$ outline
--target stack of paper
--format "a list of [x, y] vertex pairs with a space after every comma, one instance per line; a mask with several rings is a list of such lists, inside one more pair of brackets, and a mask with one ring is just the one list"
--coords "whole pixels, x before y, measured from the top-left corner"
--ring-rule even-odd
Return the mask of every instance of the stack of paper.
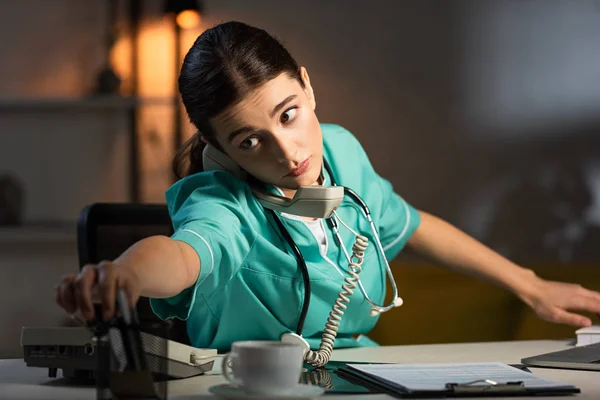
[[576, 331], [577, 339], [577, 346], [582, 346], [600, 342], [600, 325], [593, 325], [589, 327], [582, 328]]

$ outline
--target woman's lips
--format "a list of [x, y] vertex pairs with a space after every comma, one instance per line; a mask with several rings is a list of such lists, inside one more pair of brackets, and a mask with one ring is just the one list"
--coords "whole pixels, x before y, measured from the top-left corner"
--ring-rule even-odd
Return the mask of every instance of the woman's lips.
[[299, 166], [287, 174], [286, 176], [295, 177], [296, 177], [302, 174], [307, 170], [310, 165], [310, 157], [300, 163]]

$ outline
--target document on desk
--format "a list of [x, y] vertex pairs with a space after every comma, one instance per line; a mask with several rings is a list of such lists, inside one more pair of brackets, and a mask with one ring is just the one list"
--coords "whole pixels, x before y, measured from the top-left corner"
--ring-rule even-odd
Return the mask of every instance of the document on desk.
[[572, 385], [545, 379], [502, 363], [493, 363], [426, 364], [353, 364], [349, 363], [341, 375], [346, 378], [357, 378], [380, 388], [385, 388], [398, 394], [429, 394], [436, 393], [445, 395], [460, 396], [461, 394], [482, 392], [486, 395], [500, 395], [508, 393], [537, 394], [542, 393], [567, 394], [580, 392], [577, 388]]

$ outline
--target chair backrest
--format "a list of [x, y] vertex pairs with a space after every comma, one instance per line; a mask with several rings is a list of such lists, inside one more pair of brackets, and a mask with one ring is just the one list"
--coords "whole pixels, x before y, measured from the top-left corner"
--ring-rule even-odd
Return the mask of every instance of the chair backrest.
[[[120, 203], [96, 203], [87, 206], [80, 212], [77, 227], [78, 252], [80, 268], [90, 263], [98, 263], [104, 260], [113, 260], [119, 256], [132, 245], [145, 238], [156, 235], [170, 236], [173, 232], [172, 224], [166, 205], [152, 204]], [[166, 322], [159, 319], [151, 310], [148, 298], [143, 297], [138, 301], [137, 308], [140, 318], [142, 330], [164, 337], [167, 331], [169, 339], [189, 344], [184, 321], [173, 319]]]

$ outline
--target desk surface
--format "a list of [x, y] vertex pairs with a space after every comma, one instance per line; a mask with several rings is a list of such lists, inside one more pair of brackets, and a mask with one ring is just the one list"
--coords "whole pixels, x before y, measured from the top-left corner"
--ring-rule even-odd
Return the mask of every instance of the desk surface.
[[[332, 358], [341, 361], [362, 361], [408, 363], [467, 362], [490, 362], [519, 363], [521, 358], [537, 354], [569, 348], [567, 341], [518, 341], [506, 342], [399, 346], [335, 350]], [[47, 369], [26, 367], [23, 360], [0, 360], [0, 399], [95, 399], [95, 392], [94, 388], [69, 386], [61, 379], [52, 379], [47, 377]], [[572, 384], [580, 388], [582, 393], [576, 396], [577, 399], [600, 399], [600, 372], [535, 368], [531, 368], [532, 372], [538, 376]], [[211, 386], [221, 384], [224, 380], [217, 367], [210, 374], [174, 382], [169, 387], [169, 398], [180, 399], [215, 399], [208, 391]], [[387, 399], [392, 397], [384, 395], [370, 395], [368, 399]], [[351, 396], [329, 396], [321, 397], [328, 400], [346, 398]], [[536, 399], [548, 399], [557, 400], [557, 397], [536, 397]], [[513, 398], [514, 399], [532, 399], [525, 397]]]

